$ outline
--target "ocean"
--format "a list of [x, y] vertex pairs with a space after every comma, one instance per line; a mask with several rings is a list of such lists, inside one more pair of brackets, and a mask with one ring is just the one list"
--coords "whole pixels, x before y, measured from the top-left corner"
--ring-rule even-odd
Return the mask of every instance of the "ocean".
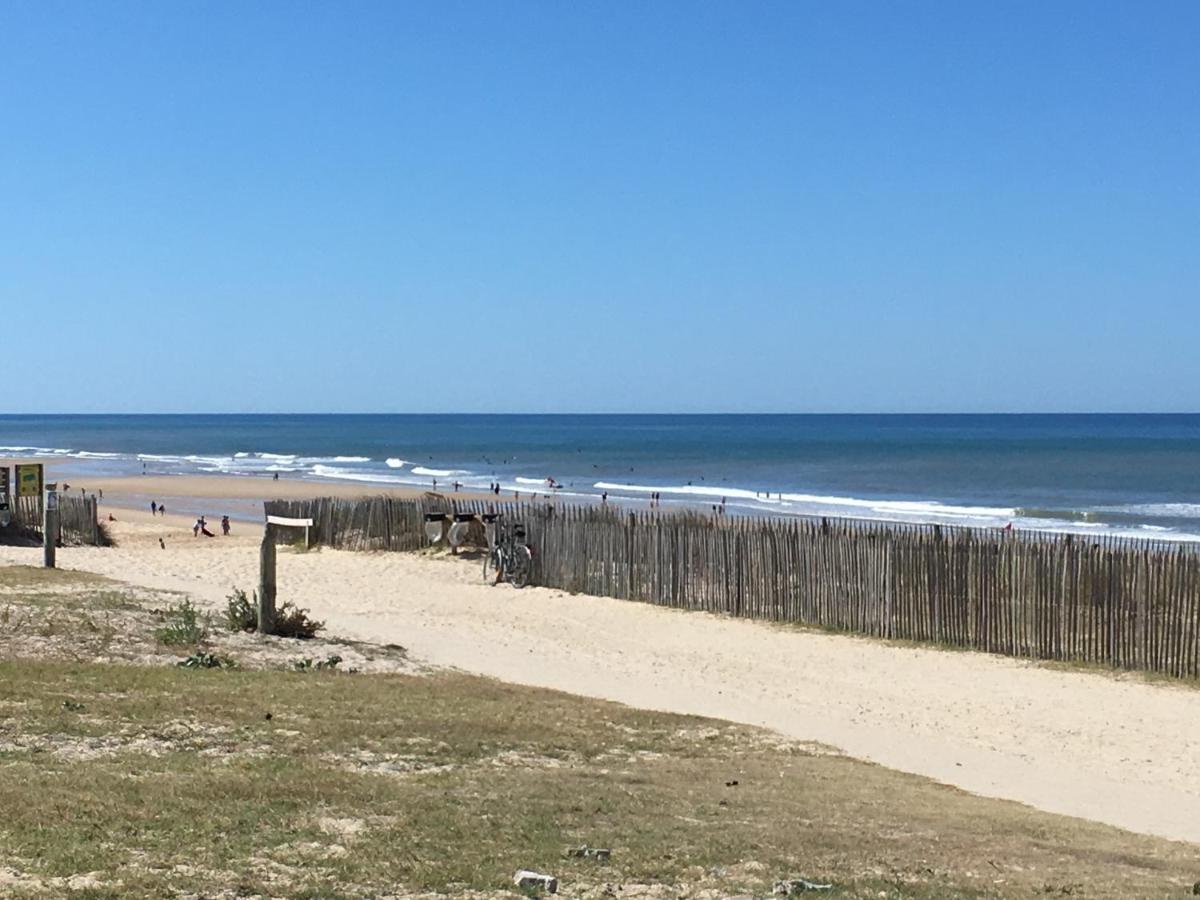
[[547, 478], [554, 478], [561, 496], [645, 504], [652, 492], [660, 492], [664, 506], [707, 508], [724, 500], [728, 513], [850, 517], [891, 521], [1037, 529], [1092, 534], [1107, 533], [1177, 540], [1200, 541], [1200, 415], [86, 415], [64, 416], [0, 415], [0, 458], [45, 454], [58, 461], [57, 471], [68, 477], [149, 473], [281, 476], [316, 481], [428, 487], [482, 489], [498, 481], [506, 493], [547, 493]]

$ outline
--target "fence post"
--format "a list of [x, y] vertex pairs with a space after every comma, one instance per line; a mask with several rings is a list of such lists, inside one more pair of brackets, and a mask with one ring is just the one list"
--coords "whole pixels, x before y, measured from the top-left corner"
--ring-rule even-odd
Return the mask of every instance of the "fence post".
[[59, 513], [58, 508], [58, 496], [55, 484], [47, 484], [45, 491], [45, 499], [43, 505], [43, 523], [42, 521], [44, 568], [55, 568], [56, 560], [56, 544], [58, 532]]
[[276, 585], [276, 550], [270, 525], [265, 523], [262, 543], [260, 549], [260, 573], [258, 597], [258, 622], [257, 629], [259, 634], [268, 634], [273, 633], [275, 613]]

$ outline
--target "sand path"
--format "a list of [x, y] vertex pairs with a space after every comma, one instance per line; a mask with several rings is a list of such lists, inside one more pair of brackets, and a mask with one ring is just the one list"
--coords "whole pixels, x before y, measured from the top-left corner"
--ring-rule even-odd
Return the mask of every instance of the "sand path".
[[[280, 552], [279, 598], [293, 600], [328, 622], [331, 633], [357, 639], [401, 643], [422, 660], [519, 683], [548, 687], [643, 707], [710, 716], [769, 727], [791, 737], [828, 743], [855, 757], [926, 776], [979, 793], [1170, 838], [1200, 842], [1200, 692], [1192, 688], [1046, 667], [986, 655], [890, 646], [863, 639], [814, 633], [547, 589], [493, 588], [481, 583], [477, 564], [405, 554], [361, 554], [324, 550], [306, 554]], [[68, 548], [59, 551], [59, 566], [91, 571], [152, 587], [186, 590], [216, 608], [233, 584], [249, 589], [256, 581], [257, 541], [253, 535], [194, 540], [181, 521], [120, 523], [118, 549]], [[39, 564], [41, 551], [0, 546], [0, 562]]]

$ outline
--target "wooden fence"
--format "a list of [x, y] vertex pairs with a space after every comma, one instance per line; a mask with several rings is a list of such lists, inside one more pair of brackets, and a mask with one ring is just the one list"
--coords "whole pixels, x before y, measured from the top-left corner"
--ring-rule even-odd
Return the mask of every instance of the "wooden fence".
[[1095, 663], [1185, 677], [1200, 676], [1200, 553], [1191, 545], [1121, 539], [838, 520], [742, 519], [683, 513], [632, 512], [608, 507], [457, 501], [440, 496], [423, 500], [394, 499], [267, 501], [268, 514], [315, 518], [313, 544], [359, 550], [411, 550], [426, 545], [422, 524], [425, 511], [468, 512], [496, 511], [526, 524], [534, 553], [534, 584], [679, 608], [809, 625], [892, 639], [921, 641], [1023, 657]]
[[[58, 498], [59, 534], [59, 545], [81, 545], [110, 546], [112, 542], [108, 531], [98, 519], [98, 505], [95, 495], [77, 496], [71, 494], [60, 494]], [[40, 542], [42, 538], [42, 513], [40, 497], [22, 497], [14, 504], [12, 522], [7, 528], [0, 528], [0, 538]]]

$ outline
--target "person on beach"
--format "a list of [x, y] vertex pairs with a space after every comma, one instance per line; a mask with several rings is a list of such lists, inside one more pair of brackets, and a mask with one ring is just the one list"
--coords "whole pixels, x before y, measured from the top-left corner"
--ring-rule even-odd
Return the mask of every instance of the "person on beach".
[[151, 501], [150, 507], [151, 505], [152, 516], [156, 515], [157, 513], [158, 506], [156, 501]]
[[193, 526], [193, 533], [194, 537], [198, 537], [202, 526], [202, 519], [198, 518]]
[[273, 473], [273, 480], [278, 482], [279, 478], [279, 474], [280, 473], [277, 472]]
[[223, 515], [221, 522], [222, 536], [228, 536], [230, 532], [230, 520], [228, 515]]
[[607, 492], [605, 491], [603, 492], [602, 493], [602, 503], [607, 503]]
[[161, 516], [165, 516], [165, 505], [159, 502], [158, 513]]

